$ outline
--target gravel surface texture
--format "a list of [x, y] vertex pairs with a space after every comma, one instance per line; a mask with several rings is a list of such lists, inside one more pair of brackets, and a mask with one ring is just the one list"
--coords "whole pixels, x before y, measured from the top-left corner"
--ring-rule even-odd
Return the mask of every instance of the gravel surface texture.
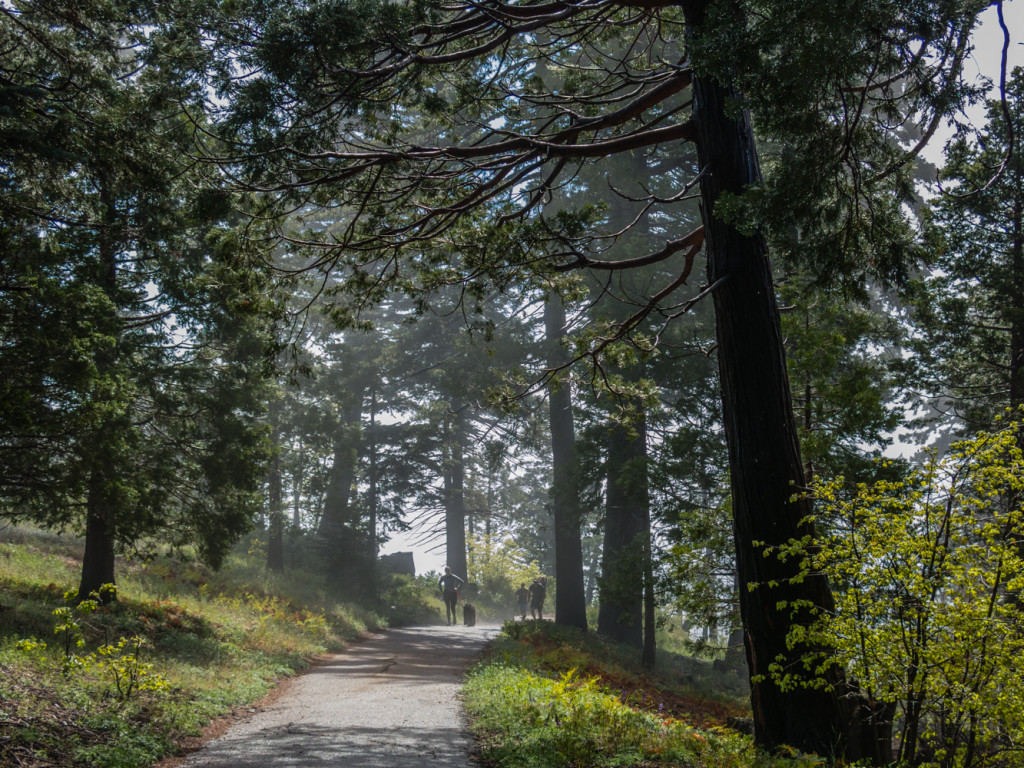
[[457, 695], [464, 673], [487, 641], [499, 631], [498, 627], [431, 626], [399, 629], [373, 636], [338, 655], [329, 657], [296, 679], [280, 698], [248, 720], [232, 726], [224, 735], [207, 743], [182, 764], [188, 768], [328, 768], [472, 768], [469, 754], [472, 744]]

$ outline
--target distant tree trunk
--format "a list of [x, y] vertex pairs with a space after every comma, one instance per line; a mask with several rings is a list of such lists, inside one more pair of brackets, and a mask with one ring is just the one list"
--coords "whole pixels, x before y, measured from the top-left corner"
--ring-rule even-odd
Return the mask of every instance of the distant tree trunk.
[[78, 595], [79, 600], [89, 599], [90, 595], [95, 592], [99, 595], [101, 602], [108, 603], [117, 598], [115, 593], [101, 592], [101, 587], [106, 584], [115, 584], [115, 536], [105, 511], [108, 504], [104, 490], [105, 479], [99, 469], [94, 468], [90, 480], [86, 507], [87, 511], [84, 555]]
[[292, 491], [293, 495], [292, 504], [292, 524], [296, 531], [302, 530], [301, 509], [302, 485], [305, 465], [301, 450], [298, 450], [296, 457], [294, 470], [292, 474]]
[[493, 473], [488, 472], [486, 479], [486, 508], [484, 522], [484, 534], [488, 549], [490, 546], [491, 527], [493, 511]]
[[464, 444], [466, 437], [466, 429], [464, 409], [453, 407], [448, 434], [448, 452], [444, 475], [446, 550], [447, 564], [458, 577], [467, 578], [466, 518], [464, 492]]
[[[790, 500], [804, 482], [774, 287], [764, 240], [760, 234], [745, 234], [716, 216], [716, 203], [722, 193], [741, 194], [747, 186], [760, 182], [760, 169], [748, 116], [736, 113], [742, 95], [709, 76], [697, 76], [693, 84], [693, 116], [698, 130], [698, 161], [703, 172], [700, 182], [706, 229], [709, 285], [713, 286], [724, 426], [729, 455], [740, 602], [751, 687], [751, 701], [756, 744], [770, 749], [786, 745], [822, 755], [843, 754], [846, 726], [838, 698], [844, 687], [840, 679], [836, 692], [799, 687], [784, 692], [772, 681], [769, 666], [779, 657], [793, 654], [785, 642], [790, 626], [808, 617], [793, 617], [791, 606], [801, 600], [827, 610], [834, 606], [827, 580], [816, 576], [795, 582], [799, 563], [763, 556], [761, 547], [779, 545], [810, 532], [803, 521], [810, 511], [808, 502]], [[689, 36], [699, 35], [711, 0], [681, 0]]]
[[644, 621], [643, 644], [641, 658], [641, 666], [648, 671], [653, 671], [655, 667], [656, 655], [656, 603], [653, 561], [653, 534], [651, 525], [650, 508], [648, 501], [644, 504], [643, 537]]
[[[557, 588], [555, 602], [555, 623], [586, 629], [587, 625], [583, 578], [581, 520], [575, 438], [571, 394], [568, 384], [552, 385], [549, 389], [550, 430], [552, 437], [555, 582]], [[546, 335], [549, 351], [549, 366], [555, 368], [564, 364], [567, 352], [559, 344], [565, 333], [566, 317], [560, 296], [551, 295], [546, 299], [544, 312]]]
[[[1017, 184], [1017, 194], [1013, 201], [1011, 228], [1013, 233], [1011, 246], [1012, 274], [1013, 288], [1010, 301], [1012, 310], [1011, 321], [1010, 356], [1010, 384], [1009, 393], [1010, 407], [1016, 412], [1024, 403], [1024, 200], [1021, 193], [1021, 185]], [[1018, 441], [1024, 444], [1024, 435]]]
[[643, 557], [647, 498], [646, 468], [639, 465], [646, 460], [645, 428], [639, 423], [633, 432], [624, 425], [613, 423], [608, 426], [605, 530], [599, 598], [598, 631], [616, 641], [640, 648], [643, 644], [643, 619], [644, 573]]
[[[803, 424], [805, 435], [810, 435], [814, 429], [813, 396], [813, 389], [810, 377], [810, 371], [805, 372], [805, 382], [803, 396]], [[805, 478], [813, 478], [815, 469], [812, 461], [808, 458], [804, 466]], [[810, 323], [810, 313], [805, 311], [805, 331], [809, 337]]]
[[269, 570], [281, 573], [284, 569], [284, 510], [282, 504], [282, 479], [280, 455], [276, 453], [272, 461], [268, 481], [268, 544], [266, 565]]
[[368, 497], [368, 520], [367, 524], [368, 534], [368, 558], [371, 565], [369, 572], [371, 582], [370, 586], [371, 592], [376, 597], [378, 593], [379, 575], [379, 550], [377, 534], [378, 522], [378, 467], [376, 417], [377, 411], [377, 397], [376, 386], [372, 386], [370, 397], [370, 418], [367, 434], [367, 450], [369, 458]]
[[279, 572], [284, 571], [284, 524], [283, 485], [280, 456], [281, 444], [279, 423], [281, 402], [276, 400], [270, 403], [268, 414], [271, 428], [271, 441], [274, 452], [267, 477], [268, 542], [266, 565], [268, 570]]
[[336, 588], [345, 588], [351, 590], [365, 585], [351, 582], [365, 579], [358, 558], [358, 521], [353, 519], [351, 500], [358, 462], [363, 392], [359, 390], [346, 392], [341, 415], [341, 422], [335, 435], [333, 464], [325, 496], [323, 509], [317, 534], [325, 547], [329, 584]]
[[589, 561], [588, 570], [585, 581], [585, 603], [589, 606], [594, 602], [598, 589], [598, 580], [600, 569], [602, 550], [594, 546], [592, 556]]

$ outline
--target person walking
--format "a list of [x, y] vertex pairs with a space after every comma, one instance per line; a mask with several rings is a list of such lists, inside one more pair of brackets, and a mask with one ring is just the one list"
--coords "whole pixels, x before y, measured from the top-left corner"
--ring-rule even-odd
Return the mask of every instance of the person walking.
[[453, 574], [450, 567], [446, 565], [444, 574], [439, 579], [438, 583], [446, 608], [447, 624], [450, 625], [454, 622], [457, 622], [456, 613], [456, 607], [458, 600], [458, 589], [464, 585], [464, 580]]
[[527, 611], [529, 607], [529, 597], [530, 595], [525, 583], [522, 583], [519, 589], [515, 591], [515, 597], [522, 620], [525, 620]]
[[535, 579], [529, 590], [530, 606], [531, 614], [534, 619], [543, 619], [543, 606], [546, 596], [546, 579], [542, 577]]

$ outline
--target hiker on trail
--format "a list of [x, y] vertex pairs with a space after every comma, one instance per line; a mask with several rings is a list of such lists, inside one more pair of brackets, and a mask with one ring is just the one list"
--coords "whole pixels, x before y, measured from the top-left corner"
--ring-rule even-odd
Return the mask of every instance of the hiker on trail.
[[525, 620], [527, 611], [529, 606], [529, 591], [524, 582], [517, 591], [514, 592], [520, 614], [522, 619]]
[[440, 578], [438, 583], [446, 608], [447, 623], [450, 625], [456, 620], [456, 607], [458, 600], [458, 589], [464, 585], [464, 580], [453, 574], [450, 566], [445, 566], [445, 572]]
[[535, 619], [543, 619], [543, 606], [546, 595], [546, 579], [542, 577], [535, 579], [529, 590], [531, 616]]

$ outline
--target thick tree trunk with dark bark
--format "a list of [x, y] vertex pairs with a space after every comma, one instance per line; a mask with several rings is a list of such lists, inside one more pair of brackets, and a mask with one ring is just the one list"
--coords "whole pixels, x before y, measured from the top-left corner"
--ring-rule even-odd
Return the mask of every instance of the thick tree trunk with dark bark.
[[335, 439], [333, 464], [324, 502], [324, 506], [318, 529], [318, 535], [325, 549], [329, 584], [336, 589], [343, 589], [351, 593], [364, 587], [365, 575], [359, 559], [359, 537], [358, 522], [353, 515], [351, 500], [358, 463], [363, 391], [348, 392], [342, 409], [341, 420]]
[[[116, 600], [116, 592], [100, 592], [101, 587], [106, 584], [115, 585], [115, 550], [116, 536], [112, 520], [118, 511], [107, 490], [107, 472], [118, 471], [109, 462], [109, 440], [116, 440], [116, 432], [121, 426], [117, 416], [108, 416], [108, 423], [100, 425], [95, 435], [95, 442], [83, 459], [92, 464], [87, 492], [86, 509], [86, 531], [81, 578], [78, 594], [78, 600], [88, 599], [94, 591], [104, 603]], [[100, 229], [99, 254], [101, 271], [98, 282], [114, 304], [118, 286], [117, 259], [115, 236], [118, 214], [115, 200], [105, 179], [101, 177], [99, 183], [99, 195], [102, 208], [103, 225]], [[112, 348], [97, 354], [95, 364], [103, 374], [115, 364], [117, 353]], [[122, 334], [122, 324], [115, 311], [106, 320], [106, 331], [119, 340]]]
[[107, 515], [108, 501], [104, 492], [104, 478], [101, 469], [94, 469], [91, 475], [86, 506], [87, 510], [85, 540], [82, 570], [78, 594], [78, 600], [90, 599], [93, 592], [97, 594], [101, 602], [108, 603], [116, 599], [116, 592], [104, 592], [100, 589], [107, 584], [115, 585], [115, 535]]
[[[584, 587], [579, 485], [571, 394], [568, 384], [552, 385], [549, 389], [549, 408], [552, 443], [553, 473], [552, 497], [554, 516], [554, 543], [556, 592], [555, 601], [555, 623], [587, 629]], [[545, 303], [544, 317], [550, 367], [557, 368], [564, 364], [566, 352], [559, 344], [565, 333], [566, 320], [564, 307], [559, 296], [550, 294]]]
[[87, 599], [94, 593], [98, 594], [101, 602], [108, 603], [116, 599], [116, 593], [105, 592], [100, 589], [107, 584], [115, 585], [115, 556], [114, 539], [109, 530], [106, 517], [98, 513], [89, 513], [86, 523], [85, 552], [80, 584], [78, 592], [80, 599]]
[[[785, 640], [792, 624], [805, 619], [779, 603], [804, 601], [827, 610], [834, 604], [826, 579], [813, 577], [794, 583], [799, 564], [763, 556], [763, 547], [783, 544], [809, 532], [803, 521], [810, 511], [807, 502], [790, 500], [805, 483], [797, 439], [775, 293], [764, 240], [759, 234], [745, 235], [716, 216], [716, 204], [723, 193], [741, 194], [746, 186], [760, 181], [760, 169], [748, 116], [735, 114], [742, 99], [739, 93], [710, 77], [695, 77], [693, 88], [698, 157], [703, 174], [700, 182], [706, 229], [709, 285], [713, 286], [724, 424], [729, 455], [741, 614], [744, 628], [756, 744], [770, 749], [786, 745], [823, 755], [843, 754], [846, 728], [837, 693], [801, 687], [784, 692], [772, 681], [769, 667], [779, 656], [792, 657]], [[682, 0], [689, 35], [699, 35], [709, 0]]]
[[623, 425], [613, 424], [608, 427], [605, 529], [599, 599], [598, 631], [615, 641], [641, 648], [643, 643], [644, 560], [649, 540], [647, 489], [646, 476], [646, 439], [644, 426], [641, 422], [634, 433]]
[[466, 520], [464, 489], [465, 476], [464, 449], [466, 437], [465, 415], [462, 409], [456, 409], [452, 415], [448, 437], [448, 450], [444, 471], [444, 486], [446, 549], [447, 564], [457, 576], [466, 580], [468, 567], [465, 524]]

